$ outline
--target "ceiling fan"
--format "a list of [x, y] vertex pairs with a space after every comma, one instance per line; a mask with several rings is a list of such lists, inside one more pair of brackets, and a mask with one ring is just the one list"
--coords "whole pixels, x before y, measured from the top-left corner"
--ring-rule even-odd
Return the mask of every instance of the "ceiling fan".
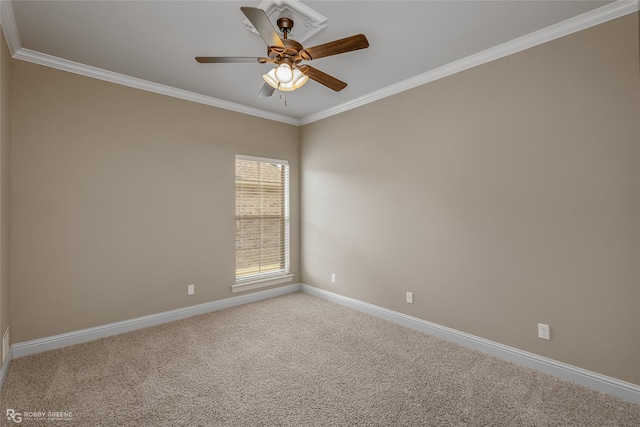
[[362, 33], [309, 48], [305, 48], [298, 42], [287, 37], [294, 24], [293, 20], [285, 17], [278, 19], [277, 24], [283, 34], [282, 39], [278, 34], [264, 11], [254, 7], [241, 7], [242, 11], [258, 32], [267, 45], [267, 57], [195, 57], [197, 63], [273, 63], [278, 65], [262, 77], [265, 82], [258, 96], [266, 97], [271, 96], [276, 89], [283, 91], [293, 91], [303, 86], [309, 78], [335, 91], [340, 91], [346, 87], [347, 83], [306, 64], [300, 64], [301, 61], [307, 61], [366, 48], [370, 45]]

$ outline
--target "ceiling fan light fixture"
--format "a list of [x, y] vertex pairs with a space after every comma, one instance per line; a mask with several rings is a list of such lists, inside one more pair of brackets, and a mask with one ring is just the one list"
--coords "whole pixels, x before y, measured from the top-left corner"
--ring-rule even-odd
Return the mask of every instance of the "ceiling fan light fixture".
[[277, 90], [281, 83], [277, 80], [275, 72], [277, 68], [272, 68], [268, 73], [263, 75], [263, 79], [267, 84]]
[[279, 65], [275, 70], [275, 74], [277, 81], [283, 84], [289, 83], [293, 80], [294, 76], [293, 70], [289, 64], [285, 62]]
[[278, 89], [282, 91], [292, 91], [301, 88], [308, 81], [309, 77], [303, 73], [297, 68], [293, 68], [293, 78], [290, 82], [285, 84], [281, 84]]
[[270, 70], [267, 74], [263, 75], [264, 81], [270, 86], [281, 91], [293, 91], [298, 89], [302, 87], [308, 81], [309, 77], [303, 73], [296, 67], [292, 68], [292, 73], [293, 77], [288, 83], [284, 83], [280, 82], [277, 78], [277, 69], [280, 67], [277, 67]]

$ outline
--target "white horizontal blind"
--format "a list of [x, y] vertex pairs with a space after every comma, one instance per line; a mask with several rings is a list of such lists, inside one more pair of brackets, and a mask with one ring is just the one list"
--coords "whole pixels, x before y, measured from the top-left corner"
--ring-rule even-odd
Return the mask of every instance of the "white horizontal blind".
[[235, 165], [236, 241], [236, 283], [240, 283], [271, 278], [289, 273], [290, 267], [289, 242], [290, 238], [289, 197], [289, 167], [287, 161], [243, 156], [237, 155]]

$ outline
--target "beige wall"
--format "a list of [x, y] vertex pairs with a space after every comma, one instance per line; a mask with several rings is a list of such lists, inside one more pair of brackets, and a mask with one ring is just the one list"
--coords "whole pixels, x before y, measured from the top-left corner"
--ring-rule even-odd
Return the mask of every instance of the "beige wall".
[[[2, 41], [1, 129], [0, 328], [11, 322], [14, 343], [229, 297], [234, 279], [234, 154], [283, 158], [291, 163], [292, 201], [292, 266], [297, 280], [640, 385], [640, 127], [640, 98], [638, 14], [634, 14], [301, 128], [140, 91], [11, 59]], [[552, 325], [552, 342], [535, 338], [538, 321]], [[11, 302], [9, 298], [9, 212], [11, 216]], [[415, 292], [415, 304], [404, 304], [405, 290]], [[302, 246], [297, 215], [301, 191]], [[197, 294], [187, 297], [185, 287], [195, 282]], [[337, 273], [338, 284], [330, 284], [330, 273]], [[302, 187], [296, 180], [302, 166]]]
[[11, 88], [10, 84], [11, 62], [11, 56], [3, 33], [0, 28], [0, 349], [3, 335], [9, 326], [10, 314], [10, 149], [11, 127], [11, 109], [10, 100]]
[[[302, 282], [640, 385], [640, 92], [638, 15], [633, 14], [303, 127], [301, 137]], [[552, 341], [537, 339], [538, 322], [551, 324]], [[405, 291], [414, 291], [414, 305], [404, 303]], [[330, 284], [330, 273], [337, 273], [337, 284]]]
[[[298, 221], [299, 131], [297, 127], [163, 96], [51, 69], [17, 60], [13, 68], [12, 191], [12, 298], [11, 317], [13, 342], [20, 342], [229, 297], [235, 280], [234, 259], [235, 236], [234, 183], [235, 153], [288, 160], [291, 166], [292, 204], [292, 271], [299, 279], [299, 225]], [[187, 284], [195, 284], [196, 294], [187, 297]]]

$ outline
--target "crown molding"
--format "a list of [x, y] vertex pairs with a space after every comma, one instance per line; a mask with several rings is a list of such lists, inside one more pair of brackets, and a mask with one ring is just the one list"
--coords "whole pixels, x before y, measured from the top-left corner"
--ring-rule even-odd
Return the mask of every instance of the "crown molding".
[[283, 115], [243, 105], [200, 94], [153, 82], [98, 68], [34, 51], [22, 48], [15, 53], [14, 58], [57, 69], [114, 83], [185, 100], [207, 105], [284, 123], [299, 126], [300, 122], [298, 119]]
[[14, 56], [17, 51], [21, 48], [21, 43], [17, 26], [11, 2], [6, 0], [0, 0], [0, 24], [4, 33], [11, 55]]
[[639, 10], [638, 0], [619, 0], [607, 5], [504, 43], [475, 54], [373, 92], [348, 102], [314, 114], [306, 116], [301, 119], [301, 125], [312, 123], [396, 94], [486, 63], [530, 48], [611, 20]]
[[10, 0], [0, 0], [0, 20], [12, 57], [42, 65], [143, 90], [254, 116], [297, 126], [309, 124], [425, 84], [544, 43], [640, 10], [638, 0], [618, 0], [602, 7], [494, 47], [373, 92], [343, 104], [304, 117], [300, 119], [259, 109], [132, 77], [22, 48]]

